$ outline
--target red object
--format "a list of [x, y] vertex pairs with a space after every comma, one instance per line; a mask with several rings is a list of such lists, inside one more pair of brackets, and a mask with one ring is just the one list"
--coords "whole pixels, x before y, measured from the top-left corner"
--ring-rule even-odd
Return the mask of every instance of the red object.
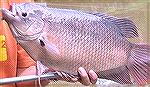
[[[4, 41], [6, 46], [5, 49], [6, 47], [6, 52], [7, 56], [6, 60], [0, 60], [0, 78], [5, 78], [14, 77], [21, 74], [24, 70], [28, 70], [27, 73], [26, 73], [22, 75], [28, 74], [32, 74], [32, 72], [29, 72], [30, 70], [34, 72], [33, 73], [35, 72], [35, 65], [36, 65], [35, 61], [32, 60], [23, 49], [21, 46], [17, 45], [17, 44], [14, 38], [11, 33], [9, 28], [5, 21], [0, 20], [0, 36], [4, 36], [5, 37], [5, 41]], [[27, 2], [31, 2], [31, 0], [0, 0], [0, 8], [4, 8], [8, 9], [10, 8], [9, 6], [13, 3]], [[34, 87], [35, 83], [35, 82], [36, 81], [32, 82], [23, 83], [17, 86], [18, 87], [18, 86], [27, 87]], [[16, 87], [16, 84], [10, 84], [8, 85], [4, 85], [0, 86], [1, 87]], [[3, 51], [1, 49], [0, 51], [0, 55], [2, 55]], [[30, 67], [31, 66], [33, 67]]]

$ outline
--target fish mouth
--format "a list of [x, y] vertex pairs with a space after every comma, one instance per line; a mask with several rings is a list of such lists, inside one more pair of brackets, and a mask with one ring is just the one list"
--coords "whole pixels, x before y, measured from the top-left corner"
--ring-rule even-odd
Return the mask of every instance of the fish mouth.
[[16, 15], [14, 14], [12, 14], [14, 13], [4, 8], [1, 9], [2, 15], [2, 20], [7, 20], [5, 21], [10, 22], [16, 19]]
[[4, 8], [1, 9], [2, 15], [2, 20], [15, 19], [16, 15], [17, 17], [15, 10], [12, 5], [10, 5], [9, 10], [8, 10]]
[[[13, 34], [14, 37], [20, 40], [21, 38], [21, 40], [36, 39], [37, 37], [38, 35], [39, 37], [39, 34], [35, 35], [24, 35], [23, 31], [21, 31], [18, 27], [13, 24], [13, 22], [20, 23], [22, 23], [19, 21], [21, 21], [18, 16], [18, 14], [15, 10], [15, 8], [14, 10], [11, 6], [9, 9], [10, 10], [8, 10], [4, 8], [1, 9], [2, 15], [2, 20], [5, 20], [7, 23], [10, 29]], [[30, 38], [27, 38], [28, 37]]]
[[10, 29], [13, 34], [13, 35], [15, 38], [19, 38], [18, 35], [19, 34], [21, 35], [20, 31], [18, 34], [18, 32], [17, 30], [19, 29], [16, 29], [15, 25], [12, 24], [13, 21], [16, 21], [16, 15], [14, 13], [13, 15], [12, 8], [8, 10], [4, 8], [1, 9], [2, 15], [2, 20], [5, 20], [7, 23]]

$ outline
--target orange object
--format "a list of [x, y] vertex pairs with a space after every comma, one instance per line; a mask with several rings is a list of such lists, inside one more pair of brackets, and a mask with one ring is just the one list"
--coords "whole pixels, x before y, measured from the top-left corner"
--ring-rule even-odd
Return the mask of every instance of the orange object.
[[[35, 66], [35, 61], [33, 61], [21, 47], [22, 46], [17, 45], [17, 44], [8, 27], [8, 26], [5, 21], [0, 20], [0, 78], [4, 78], [13, 77], [17, 76], [18, 73], [20, 76], [20, 73], [27, 69], [31, 69], [32, 71], [32, 67], [29, 66]], [[27, 2], [31, 2], [31, 0], [0, 0], [0, 8], [4, 8], [9, 9], [9, 6], [13, 3]], [[16, 84], [10, 84], [8, 85], [3, 85], [1, 86], [0, 84], [0, 87], [16, 87]], [[31, 87], [31, 83], [30, 83], [26, 86], [22, 84], [22, 85], [19, 86], [28, 87], [30, 86]], [[32, 83], [32, 87], [33, 87], [34, 83]]]

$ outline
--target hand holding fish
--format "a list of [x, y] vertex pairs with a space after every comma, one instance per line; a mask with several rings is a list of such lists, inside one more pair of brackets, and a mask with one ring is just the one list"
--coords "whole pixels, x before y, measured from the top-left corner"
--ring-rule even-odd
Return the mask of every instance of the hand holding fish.
[[[52, 68], [48, 68], [40, 63], [41, 62], [37, 62], [37, 67], [38, 75], [48, 74], [49, 72], [53, 72], [57, 74], [54, 74], [58, 77], [53, 79], [49, 78], [47, 79], [49, 80], [44, 80], [44, 84], [43, 83], [39, 83], [43, 86], [45, 84], [45, 85], [51, 80], [61, 80], [69, 82], [77, 82], [78, 81], [84, 85], [89, 86], [87, 85], [94, 84], [97, 82], [98, 77], [96, 73], [92, 70], [91, 70], [87, 72], [83, 67], [79, 67], [77, 71], [78, 73], [78, 75], [76, 76], [72, 75], [68, 73], [66, 73], [62, 71], [56, 71]], [[40, 69], [38, 69], [39, 66]], [[41, 72], [43, 73], [38, 73]]]
[[92, 70], [91, 70], [88, 72], [86, 72], [84, 68], [80, 67], [79, 67], [77, 71], [78, 71], [80, 79], [79, 77], [79, 79], [75, 77], [74, 78], [67, 75], [65, 74], [67, 73], [60, 73], [62, 74], [60, 78], [56, 79], [59, 80], [61, 80], [69, 82], [77, 82], [78, 81], [84, 85], [87, 86], [91, 84], [95, 84], [97, 80], [98, 77], [96, 73]]
[[[132, 84], [131, 77], [135, 80], [136, 83], [140, 85], [147, 84], [150, 80], [150, 76], [148, 73], [150, 66], [150, 46], [145, 44], [141, 45], [142, 44], [135, 44], [128, 41], [127, 38], [135, 38], [139, 36], [138, 33], [137, 28], [132, 21], [126, 18], [119, 18], [100, 13], [90, 13], [74, 10], [67, 9], [49, 8], [45, 6], [38, 5], [29, 3], [23, 3], [15, 6], [16, 8], [11, 10], [12, 12], [5, 9], [2, 9], [3, 18], [8, 24], [13, 34], [17, 41], [27, 52], [33, 59], [41, 62], [45, 66], [54, 68], [54, 70], [62, 71], [77, 76], [77, 68], [82, 67], [87, 71], [93, 70], [97, 73], [98, 77], [115, 81], [122, 84]], [[89, 84], [89, 79], [86, 74], [81, 74], [81, 79], [82, 83], [86, 85]], [[82, 80], [82, 75], [84, 76]]]
[[[87, 85], [94, 84], [95, 84], [97, 80], [98, 77], [97, 77], [96, 73], [92, 70], [91, 70], [88, 72], [86, 72], [84, 68], [80, 67], [77, 71], [79, 72], [80, 79], [72, 78], [69, 77], [64, 73], [63, 72], [60, 78], [56, 78], [55, 80], [61, 80], [69, 82], [77, 82], [78, 81], [84, 85], [89, 86]], [[36, 73], [38, 70], [37, 71], [35, 66], [31, 66], [27, 69], [23, 70], [23, 69], [18, 72], [18, 76], [20, 77], [21, 76], [36, 75]], [[41, 87], [48, 85], [49, 82], [52, 82], [50, 81], [54, 79], [50, 79], [48, 78], [46, 79], [41, 79], [40, 84], [36, 84], [39, 85], [43, 86]], [[21, 84], [23, 83], [18, 83], [18, 85]], [[50, 70], [49, 72], [51, 72]], [[29, 82], [30, 84], [30, 81]]]
[[96, 73], [92, 70], [89, 71], [87, 75], [87, 73], [84, 68], [80, 67], [78, 70], [79, 73], [81, 78], [79, 81], [80, 82], [84, 85], [90, 85], [91, 83], [94, 84], [96, 83], [98, 77]]

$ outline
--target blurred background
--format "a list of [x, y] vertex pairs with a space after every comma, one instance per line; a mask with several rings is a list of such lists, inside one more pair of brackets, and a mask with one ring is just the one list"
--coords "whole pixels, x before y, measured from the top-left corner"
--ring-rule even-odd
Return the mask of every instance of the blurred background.
[[[71, 9], [80, 10], [88, 12], [99, 13], [97, 12], [105, 13], [121, 18], [127, 18], [133, 21], [137, 27], [138, 29], [139, 37], [137, 38], [130, 38], [129, 40], [133, 43], [145, 43], [150, 44], [150, 26], [149, 28], [150, 22], [150, 1], [148, 0], [100, 0], [80, 0], [35, 0], [35, 2], [46, 3], [49, 7], [58, 8], [62, 8]], [[84, 86], [78, 83], [73, 84], [61, 81], [57, 82], [52, 82], [46, 87], [72, 87], [70, 86], [76, 87], [80, 87]], [[95, 85], [91, 85], [90, 87], [95, 87]], [[112, 86], [115, 87], [117, 86]], [[147, 85], [146, 87], [148, 87]]]
[[[139, 37], [135, 38], [129, 38], [130, 42], [135, 43], [146, 43], [150, 45], [150, 8], [150, 0], [23, 0], [24, 1], [24, 2], [31, 1], [41, 3], [47, 3], [47, 4], [49, 7], [58, 8], [72, 9], [79, 10], [92, 13], [107, 13], [107, 14], [121, 18], [127, 18], [133, 21], [137, 27], [138, 29]], [[83, 87], [83, 85], [79, 83], [71, 83], [62, 81], [58, 81], [54, 82], [53, 81], [49, 83], [50, 84], [46, 86], [49, 87]], [[12, 2], [21, 2], [22, 0], [5, 0], [0, 0], [1, 3], [4, 3], [0, 5], [8, 8], [8, 6], [6, 6]], [[103, 86], [99, 85], [91, 85], [88, 87], [119, 87], [121, 86], [110, 84], [112, 85], [107, 85]], [[139, 87], [137, 86], [132, 86], [127, 85], [122, 87]], [[150, 87], [150, 85], [146, 85], [145, 87]], [[15, 60], [11, 60], [8, 62], [13, 61]], [[11, 68], [12, 70], [14, 69], [12, 68]], [[15, 65], [14, 67], [16, 68]]]

